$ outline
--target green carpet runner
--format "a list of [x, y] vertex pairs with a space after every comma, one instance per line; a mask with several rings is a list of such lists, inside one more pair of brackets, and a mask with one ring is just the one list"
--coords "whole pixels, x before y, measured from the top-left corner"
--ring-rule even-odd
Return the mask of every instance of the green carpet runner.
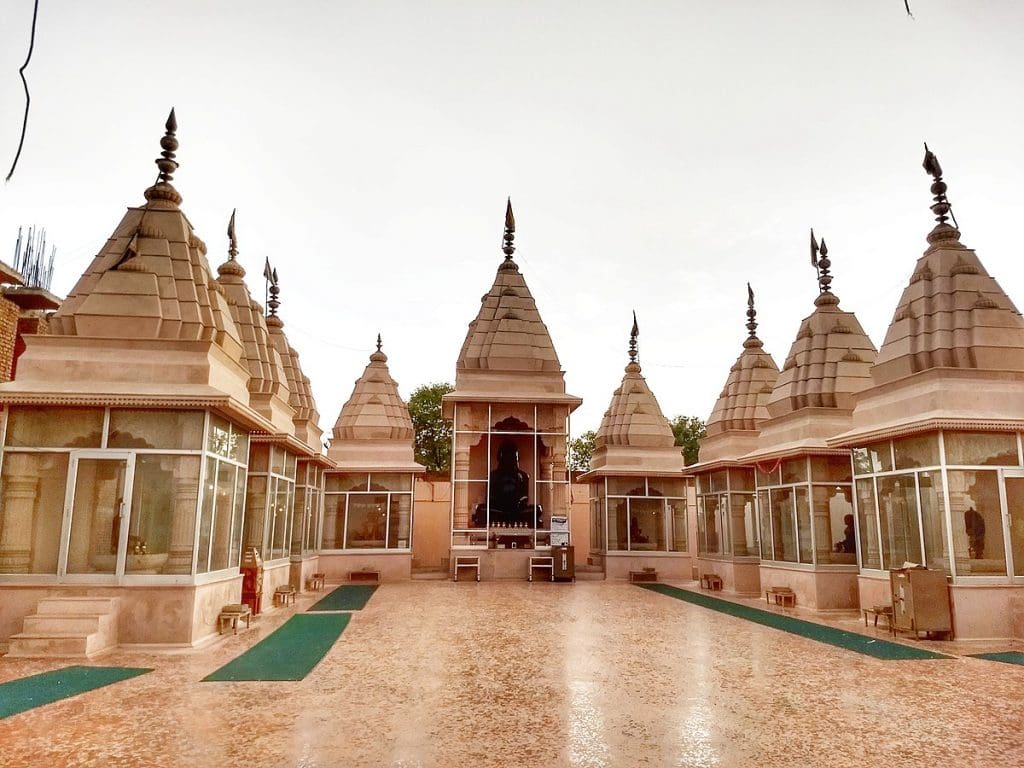
[[1024, 652], [1016, 651], [1009, 651], [1007, 652], [998, 652], [974, 654], [969, 654], [973, 658], [977, 658], [1024, 666]]
[[365, 606], [377, 588], [377, 585], [343, 585], [334, 590], [308, 609], [309, 612], [361, 610]]
[[304, 679], [327, 653], [350, 622], [350, 614], [296, 614], [274, 632], [241, 655], [203, 679], [205, 681], [295, 681]]
[[140, 668], [80, 666], [69, 666], [63, 668], [10, 681], [0, 684], [0, 719], [86, 692], [150, 672], [152, 669]]
[[823, 625], [697, 593], [663, 584], [644, 584], [636, 586], [729, 615], [837, 647], [885, 660], [915, 660], [952, 658], [946, 655]]

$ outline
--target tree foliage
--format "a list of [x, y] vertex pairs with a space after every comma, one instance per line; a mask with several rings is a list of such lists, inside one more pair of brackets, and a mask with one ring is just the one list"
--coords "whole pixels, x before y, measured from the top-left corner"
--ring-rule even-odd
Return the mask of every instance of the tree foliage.
[[579, 436], [570, 440], [569, 445], [570, 450], [569, 467], [570, 471], [577, 472], [575, 471], [584, 472], [590, 469], [590, 464], [594, 451], [596, 434], [592, 429], [583, 433]]
[[706, 435], [706, 426], [703, 420], [695, 416], [676, 416], [671, 423], [672, 429], [675, 436], [675, 444], [681, 447], [684, 458], [684, 462], [687, 466], [696, 463], [698, 459], [699, 448], [698, 441]]
[[449, 382], [436, 382], [420, 386], [414, 390], [409, 399], [408, 406], [415, 433], [415, 459], [431, 472], [449, 472], [451, 464], [452, 423], [442, 417], [442, 397], [455, 389]]

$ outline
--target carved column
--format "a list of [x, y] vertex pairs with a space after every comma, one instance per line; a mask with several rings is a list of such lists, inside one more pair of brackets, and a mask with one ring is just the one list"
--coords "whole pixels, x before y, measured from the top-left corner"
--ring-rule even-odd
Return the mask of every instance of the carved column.
[[187, 457], [176, 462], [172, 487], [173, 493], [171, 516], [171, 529], [168, 560], [161, 571], [166, 574], [190, 574], [192, 566], [199, 482], [199, 458]]
[[21, 476], [14, 478], [5, 478], [3, 485], [3, 515], [0, 521], [0, 573], [30, 573], [34, 510], [40, 483], [39, 477]]

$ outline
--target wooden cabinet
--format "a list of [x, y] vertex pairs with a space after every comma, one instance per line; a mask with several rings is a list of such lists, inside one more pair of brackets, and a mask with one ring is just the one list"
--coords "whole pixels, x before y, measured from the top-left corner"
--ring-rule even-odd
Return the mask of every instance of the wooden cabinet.
[[903, 568], [890, 571], [893, 614], [893, 625], [896, 630], [915, 633], [942, 633], [952, 638], [952, 625], [947, 577], [943, 571], [920, 568]]
[[552, 546], [551, 551], [553, 562], [553, 581], [575, 581], [574, 546]]

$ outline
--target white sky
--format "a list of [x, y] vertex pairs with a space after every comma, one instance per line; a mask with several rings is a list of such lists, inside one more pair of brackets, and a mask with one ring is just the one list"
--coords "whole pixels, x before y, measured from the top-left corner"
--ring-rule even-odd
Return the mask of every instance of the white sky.
[[[0, 187], [0, 258], [10, 261], [18, 225], [43, 225], [59, 251], [53, 291], [63, 296], [157, 173], [153, 161], [169, 107], [177, 108], [180, 168], [174, 181], [214, 269], [226, 257], [225, 227], [237, 206], [240, 253], [254, 295], [262, 296], [262, 262], [267, 255], [280, 274], [284, 326], [312, 382], [325, 429], [330, 430], [380, 331], [403, 396], [422, 383], [453, 379], [459, 347], [499, 264], [505, 196], [511, 194], [517, 219], [516, 256], [556, 345], [570, 391], [586, 400], [573, 417], [573, 432], [596, 428], [623, 371], [633, 307], [639, 317], [641, 364], [665, 414], [707, 416], [745, 337], [746, 280], [757, 292], [760, 337], [780, 365], [817, 291], [807, 243], [810, 226], [829, 243], [837, 294], [879, 345], [931, 225], [922, 140], [939, 155], [963, 237], [1012, 298], [1024, 302], [1019, 215], [1024, 154], [1024, 4], [1013, 0], [911, 0], [916, 20], [906, 18], [902, 0], [735, 2], [206, 2], [41, 2], [34, 56], [27, 72], [33, 99], [27, 141], [13, 181]], [[0, 0], [0, 173], [5, 175], [17, 143], [23, 99], [17, 70], [26, 55], [32, 0]]]

